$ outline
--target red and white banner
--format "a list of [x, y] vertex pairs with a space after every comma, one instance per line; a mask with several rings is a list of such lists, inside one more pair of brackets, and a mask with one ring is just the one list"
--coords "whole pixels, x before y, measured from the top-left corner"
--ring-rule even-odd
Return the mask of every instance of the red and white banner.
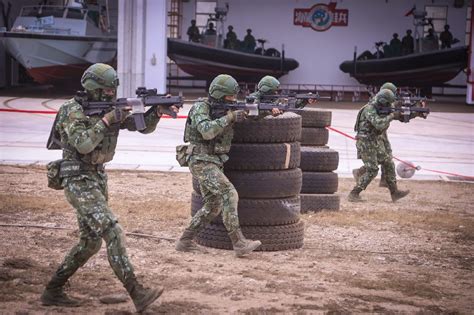
[[348, 13], [348, 9], [336, 9], [337, 3], [333, 2], [328, 4], [317, 4], [308, 9], [302, 8], [294, 9], [294, 25], [299, 25], [305, 27], [310, 27], [316, 31], [324, 31], [328, 30], [331, 26], [347, 26], [349, 14]]

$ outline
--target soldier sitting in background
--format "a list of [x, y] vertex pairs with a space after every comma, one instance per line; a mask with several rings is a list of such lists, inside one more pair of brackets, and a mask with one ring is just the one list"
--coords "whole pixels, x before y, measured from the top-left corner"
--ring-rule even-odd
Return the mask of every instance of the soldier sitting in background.
[[214, 29], [214, 25], [211, 21], [211, 23], [209, 23], [208, 27], [205, 32], [205, 35], [216, 35], [216, 30]]
[[[42, 305], [77, 306], [79, 302], [68, 297], [62, 289], [70, 277], [94, 255], [100, 250], [103, 239], [106, 244], [108, 259], [113, 270], [131, 297], [138, 312], [143, 311], [162, 294], [164, 288], [145, 289], [138, 281], [125, 248], [123, 230], [108, 205], [107, 175], [104, 170], [104, 163], [111, 161], [114, 155], [120, 129], [136, 130], [134, 121], [127, 109], [116, 108], [104, 114], [100, 113], [86, 116], [80, 99], [73, 98], [62, 105], [56, 117], [52, 132], [54, 142], [59, 143], [63, 151], [63, 159], [48, 164], [48, 181], [54, 177], [55, 189], [63, 189], [68, 202], [75, 208], [78, 221], [80, 236], [79, 243], [72, 248], [47, 285], [41, 297]], [[115, 99], [118, 80], [116, 71], [109, 65], [98, 63], [89, 67], [82, 76], [81, 83], [85, 90], [89, 101], [111, 101]], [[140, 132], [147, 134], [155, 130], [162, 114], [168, 108], [157, 106], [156, 109], [150, 109], [145, 115], [146, 129]], [[173, 111], [177, 112], [177, 108], [172, 106]]]

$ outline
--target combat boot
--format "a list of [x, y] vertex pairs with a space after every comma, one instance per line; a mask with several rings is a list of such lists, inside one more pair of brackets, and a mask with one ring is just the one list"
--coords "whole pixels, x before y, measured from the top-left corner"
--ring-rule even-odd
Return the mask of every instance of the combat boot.
[[197, 246], [194, 242], [193, 239], [194, 237], [197, 233], [197, 231], [186, 228], [179, 240], [177, 242], [175, 246], [176, 251], [189, 252], [205, 252]]
[[232, 242], [234, 251], [237, 257], [241, 257], [247, 254], [248, 254], [258, 248], [262, 243], [258, 240], [255, 241], [246, 239], [242, 233], [241, 229], [238, 229], [228, 234]]
[[359, 195], [362, 190], [361, 188], [355, 187], [350, 193], [348, 196], [348, 201], [351, 202], [360, 202], [364, 201]]
[[140, 284], [138, 282], [135, 277], [134, 277], [126, 282], [124, 286], [129, 294], [135, 306], [137, 312], [141, 312], [143, 311], [156, 300], [160, 297], [164, 290], [163, 286], [155, 289], [149, 289], [145, 288]]
[[400, 190], [396, 189], [395, 191], [391, 192], [391, 197], [393, 202], [395, 202], [400, 199], [408, 195], [410, 191], [408, 190]]
[[63, 288], [68, 278], [60, 277], [55, 274], [47, 285], [41, 297], [41, 301], [43, 305], [47, 306], [56, 305], [54, 306], [77, 307], [82, 303], [78, 300], [69, 298], [64, 292]]

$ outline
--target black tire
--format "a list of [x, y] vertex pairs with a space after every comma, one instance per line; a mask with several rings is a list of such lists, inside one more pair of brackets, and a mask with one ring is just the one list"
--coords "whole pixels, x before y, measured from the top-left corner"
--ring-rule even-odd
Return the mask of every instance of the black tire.
[[301, 137], [301, 118], [299, 115], [288, 112], [276, 117], [270, 115], [260, 119], [256, 119], [250, 118], [240, 123], [234, 123], [234, 132], [233, 143], [275, 143], [299, 141]]
[[[263, 243], [256, 251], [275, 251], [301, 248], [303, 246], [304, 238], [304, 223], [300, 220], [299, 222], [287, 225], [271, 226], [241, 226], [242, 232], [246, 238], [254, 240], [259, 240]], [[198, 244], [209, 247], [223, 249], [233, 249], [232, 244], [228, 236], [227, 231], [223, 225], [210, 224], [194, 238]]]
[[320, 110], [313, 108], [304, 108], [304, 110], [298, 113], [302, 116], [302, 127], [313, 127], [323, 128], [331, 125], [332, 113], [331, 111]]
[[305, 171], [324, 172], [328, 172], [336, 170], [338, 166], [339, 160], [339, 155], [337, 151], [330, 149], [318, 147], [310, 147], [302, 146], [301, 149], [301, 158], [300, 167], [304, 173]]
[[[239, 221], [241, 225], [251, 225], [255, 226], [270, 225], [282, 225], [295, 223], [299, 221], [300, 207], [300, 201], [299, 196], [281, 199], [239, 199], [238, 212]], [[191, 198], [191, 215], [193, 216], [203, 205], [203, 198], [195, 192], [193, 192]], [[217, 224], [223, 224], [221, 214], [211, 222]]]
[[331, 194], [337, 191], [338, 187], [338, 177], [336, 173], [332, 172], [303, 172], [303, 182], [301, 192], [303, 194]]
[[301, 143], [301, 145], [308, 146], [322, 146], [327, 144], [329, 136], [328, 130], [325, 128], [302, 128]]
[[[239, 197], [244, 199], [249, 198], [269, 198], [283, 198], [296, 196], [299, 194], [302, 184], [302, 171], [297, 167], [296, 169], [273, 171], [226, 171], [225, 174], [235, 187], [239, 195]], [[194, 191], [201, 195], [200, 187], [198, 180], [193, 177], [192, 183]]]
[[340, 196], [335, 194], [301, 194], [301, 213], [314, 212], [325, 210], [340, 210]]
[[300, 161], [300, 146], [299, 142], [294, 142], [290, 143], [248, 144], [233, 143], [229, 153], [229, 160], [224, 165], [225, 170], [272, 170], [291, 169], [299, 167]]
[[273, 171], [226, 171], [225, 174], [234, 185], [238, 193], [240, 198], [282, 198], [295, 196], [299, 194], [302, 183], [302, 171], [297, 167], [296, 169]]

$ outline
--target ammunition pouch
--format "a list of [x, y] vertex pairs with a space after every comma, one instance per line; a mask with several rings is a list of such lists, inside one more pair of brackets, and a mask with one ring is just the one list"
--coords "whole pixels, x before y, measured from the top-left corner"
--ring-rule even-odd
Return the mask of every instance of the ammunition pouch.
[[188, 166], [188, 158], [189, 154], [188, 153], [188, 149], [191, 147], [188, 145], [180, 145], [176, 147], [176, 159], [178, 162], [180, 166], [184, 167]]
[[210, 145], [200, 144], [189, 144], [187, 145], [180, 145], [176, 147], [176, 159], [180, 165], [181, 166], [188, 166], [189, 158], [193, 155], [200, 154], [211, 155], [215, 155], [216, 153], [214, 149], [214, 146]]
[[46, 167], [47, 171], [48, 187], [57, 190], [62, 190], [63, 188], [61, 184], [62, 184], [62, 179], [60, 176], [60, 172], [61, 164], [64, 160], [63, 159], [59, 159], [48, 163]]
[[80, 161], [74, 160], [63, 160], [60, 167], [59, 173], [59, 177], [61, 178], [80, 175], [85, 173], [103, 171], [105, 168], [103, 164], [87, 164]]

